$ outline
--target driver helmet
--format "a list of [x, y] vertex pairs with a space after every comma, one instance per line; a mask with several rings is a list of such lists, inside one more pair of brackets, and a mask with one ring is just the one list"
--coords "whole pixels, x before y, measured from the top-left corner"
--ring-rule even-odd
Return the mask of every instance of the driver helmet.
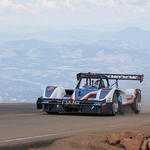
[[100, 80], [96, 80], [94, 86], [97, 88], [99, 88], [100, 82]]

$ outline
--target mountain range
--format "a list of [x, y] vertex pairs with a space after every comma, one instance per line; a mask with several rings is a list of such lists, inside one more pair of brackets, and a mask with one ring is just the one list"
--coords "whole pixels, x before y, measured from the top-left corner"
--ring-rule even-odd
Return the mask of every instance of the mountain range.
[[[138, 74], [144, 74], [144, 81], [140, 83], [136, 81], [131, 82], [129, 81], [120, 81], [118, 86], [122, 89], [131, 88], [141, 88], [142, 90], [143, 96], [149, 97], [150, 81], [149, 77], [150, 73], [150, 32], [142, 30], [136, 27], [131, 27], [122, 31], [116, 32], [100, 32], [75, 29], [64, 31], [41, 31], [34, 33], [0, 33], [0, 78], [1, 82], [0, 91], [0, 103], [17, 102], [36, 102], [37, 97], [42, 95], [43, 90], [47, 85], [62, 86], [65, 88], [73, 88], [77, 85], [76, 74], [80, 72], [113, 73]], [[149, 100], [145, 100], [146, 104]]]

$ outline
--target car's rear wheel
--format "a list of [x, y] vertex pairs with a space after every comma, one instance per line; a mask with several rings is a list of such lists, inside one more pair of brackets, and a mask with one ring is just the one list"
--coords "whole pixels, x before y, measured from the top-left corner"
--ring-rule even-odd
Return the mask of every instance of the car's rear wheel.
[[112, 103], [112, 114], [113, 116], [117, 114], [116, 113], [118, 112], [118, 97], [116, 91], [113, 96]]
[[141, 111], [141, 94], [139, 93], [135, 98], [134, 103], [131, 105], [134, 112], [137, 114]]

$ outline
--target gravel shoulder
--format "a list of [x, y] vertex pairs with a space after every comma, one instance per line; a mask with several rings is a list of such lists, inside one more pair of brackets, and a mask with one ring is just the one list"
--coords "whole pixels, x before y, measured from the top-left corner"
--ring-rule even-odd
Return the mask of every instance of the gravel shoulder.
[[129, 127], [118, 129], [117, 128], [109, 131], [103, 131], [95, 133], [86, 134], [73, 136], [71, 137], [66, 138], [57, 140], [53, 143], [46, 147], [35, 148], [31, 148], [28, 150], [98, 150], [96, 149], [103, 150], [109, 150], [107, 149], [116, 150], [122, 150], [126, 149], [124, 148], [119, 144], [118, 144], [115, 146], [110, 146], [106, 138], [106, 134], [112, 132], [118, 133], [121, 134], [122, 132], [129, 131], [139, 134], [145, 133], [143, 132], [147, 130], [149, 130], [150, 132], [150, 125], [144, 125], [146, 126], [142, 126], [127, 128]]

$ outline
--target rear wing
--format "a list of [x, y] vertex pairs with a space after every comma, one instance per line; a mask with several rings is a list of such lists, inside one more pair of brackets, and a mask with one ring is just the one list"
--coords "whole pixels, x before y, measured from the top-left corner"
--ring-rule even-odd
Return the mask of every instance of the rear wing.
[[77, 80], [80, 80], [82, 78], [93, 78], [97, 79], [101, 78], [106, 77], [109, 79], [120, 80], [139, 80], [140, 82], [140, 84], [143, 80], [144, 75], [129, 74], [111, 74], [97, 73], [92, 73], [88, 72], [90, 73], [78, 73], [77, 76]]

